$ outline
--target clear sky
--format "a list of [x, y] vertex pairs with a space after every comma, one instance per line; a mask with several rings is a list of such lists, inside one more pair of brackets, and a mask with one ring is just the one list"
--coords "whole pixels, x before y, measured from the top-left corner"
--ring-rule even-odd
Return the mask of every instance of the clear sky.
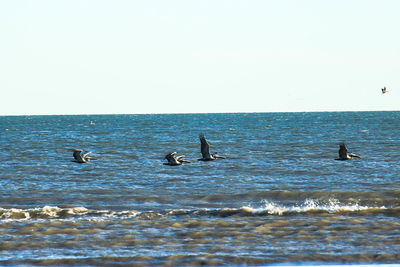
[[[400, 110], [400, 1], [394, 0], [278, 0], [208, 0], [195, 1], [187, 0], [120, 0], [116, 1], [88, 0], [26, 0], [0, 1], [0, 115], [41, 114], [76, 114], [234, 112], [382, 110]], [[386, 85], [390, 93], [382, 95], [379, 89]]]

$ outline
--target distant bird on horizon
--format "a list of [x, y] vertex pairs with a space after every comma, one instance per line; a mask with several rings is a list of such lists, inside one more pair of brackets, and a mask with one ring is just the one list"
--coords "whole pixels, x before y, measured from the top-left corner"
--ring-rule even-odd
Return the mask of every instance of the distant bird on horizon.
[[68, 150], [73, 152], [74, 162], [81, 163], [87, 163], [91, 160], [89, 159], [94, 159], [90, 157], [89, 158], [89, 154], [93, 153], [91, 152], [89, 152], [83, 153], [83, 150], [81, 149], [68, 149]]
[[338, 153], [340, 157], [335, 160], [349, 160], [353, 158], [353, 157], [357, 158], [361, 158], [362, 157], [353, 153], [348, 153], [348, 150], [344, 142], [343, 142], [339, 144], [340, 146]]
[[174, 152], [167, 154], [164, 158], [168, 160], [168, 163], [164, 163], [164, 165], [176, 166], [181, 165], [184, 163], [190, 163], [190, 161], [183, 159], [184, 155], [179, 156], [175, 157], [175, 156], [177, 153], [178, 152]]
[[200, 137], [201, 146], [201, 150], [202, 158], [198, 160], [205, 161], [210, 161], [218, 159], [225, 159], [225, 157], [221, 156], [218, 155], [217, 152], [213, 154], [210, 154], [210, 149], [209, 151], [210, 146], [208, 142], [206, 140], [204, 136], [204, 134], [200, 134], [199, 139]]
[[385, 85], [382, 89], [381, 87], [382, 93], [383, 94], [384, 94], [388, 92], [386, 87]]

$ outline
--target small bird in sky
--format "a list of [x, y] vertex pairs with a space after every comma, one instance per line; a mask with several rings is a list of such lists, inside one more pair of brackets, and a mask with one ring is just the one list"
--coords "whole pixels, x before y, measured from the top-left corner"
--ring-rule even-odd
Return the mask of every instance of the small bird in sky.
[[381, 87], [382, 93], [383, 94], [384, 94], [388, 92], [386, 88], [386, 87], [385, 85], [382, 89]]

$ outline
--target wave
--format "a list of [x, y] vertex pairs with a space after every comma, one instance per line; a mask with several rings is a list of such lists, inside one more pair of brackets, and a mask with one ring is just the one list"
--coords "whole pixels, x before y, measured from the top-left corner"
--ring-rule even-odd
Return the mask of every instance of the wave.
[[329, 201], [321, 202], [317, 200], [310, 199], [305, 201], [300, 205], [283, 205], [275, 202], [265, 201], [260, 207], [254, 207], [250, 205], [243, 206], [239, 208], [225, 208], [209, 209], [205, 208], [199, 209], [176, 209], [161, 211], [137, 211], [133, 210], [121, 211], [99, 210], [93, 210], [82, 207], [74, 207], [62, 208], [55, 206], [45, 206], [41, 208], [24, 209], [14, 208], [0, 208], [0, 220], [18, 220], [41, 219], [64, 219], [69, 218], [92, 219], [121, 218], [131, 218], [138, 217], [147, 219], [151, 219], [160, 216], [191, 216], [209, 216], [224, 217], [236, 215], [245, 216], [266, 216], [270, 215], [279, 216], [292, 216], [298, 214], [308, 214], [308, 215], [325, 213], [332, 214], [361, 213], [360, 215], [371, 213], [398, 214], [400, 210], [400, 207], [371, 206], [363, 205], [356, 203], [348, 204], [344, 204], [335, 199], [330, 199]]
[[55, 206], [45, 206], [42, 208], [22, 209], [16, 208], [10, 208], [8, 209], [0, 208], [0, 220], [11, 219], [27, 220], [30, 219], [45, 219], [60, 218], [83, 217], [99, 217], [124, 216], [133, 217], [140, 213], [136, 211], [124, 211], [118, 212], [106, 210], [94, 210], [88, 209], [84, 207], [76, 207], [62, 208]]
[[265, 201], [264, 207], [255, 208], [250, 206], [246, 206], [242, 208], [245, 212], [253, 214], [261, 214], [282, 215], [286, 214], [307, 213], [341, 213], [348, 212], [371, 211], [385, 211], [389, 209], [384, 206], [375, 206], [377, 207], [361, 205], [357, 203], [347, 204], [340, 203], [337, 199], [330, 199], [325, 202], [321, 202], [317, 200], [309, 199], [300, 205], [288, 206], [279, 205], [277, 203]]
[[290, 206], [268, 201], [264, 201], [263, 206], [255, 207], [249, 205], [238, 208], [208, 209], [202, 209], [191, 211], [186, 211], [178, 210], [169, 212], [170, 215], [175, 215], [194, 214], [198, 215], [229, 216], [235, 215], [250, 216], [266, 216], [270, 215], [277, 216], [310, 215], [323, 213], [330, 214], [335, 214], [358, 213], [362, 215], [370, 213], [378, 213], [391, 214], [400, 211], [400, 207], [370, 206], [361, 205], [356, 203], [352, 204], [343, 204], [335, 199], [331, 199], [327, 202], [322, 203], [316, 200], [306, 200], [303, 204]]

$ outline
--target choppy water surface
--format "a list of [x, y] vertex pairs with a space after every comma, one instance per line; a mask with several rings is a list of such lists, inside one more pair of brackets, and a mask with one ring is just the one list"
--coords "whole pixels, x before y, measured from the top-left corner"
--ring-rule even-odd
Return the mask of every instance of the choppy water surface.
[[[342, 112], [338, 113], [270, 113], [236, 114], [133, 115], [0, 117], [0, 264], [77, 265], [121, 264], [154, 265], [263, 265], [273, 263], [400, 263], [400, 112]], [[198, 136], [203, 132], [211, 145], [211, 150], [228, 158], [210, 162], [196, 161], [201, 157]], [[90, 151], [98, 159], [87, 164], [74, 163], [68, 148], [80, 148]], [[364, 156], [361, 160], [335, 161], [340, 141], [345, 141], [350, 151]], [[176, 151], [192, 161], [184, 166], [163, 166], [165, 153]]]

